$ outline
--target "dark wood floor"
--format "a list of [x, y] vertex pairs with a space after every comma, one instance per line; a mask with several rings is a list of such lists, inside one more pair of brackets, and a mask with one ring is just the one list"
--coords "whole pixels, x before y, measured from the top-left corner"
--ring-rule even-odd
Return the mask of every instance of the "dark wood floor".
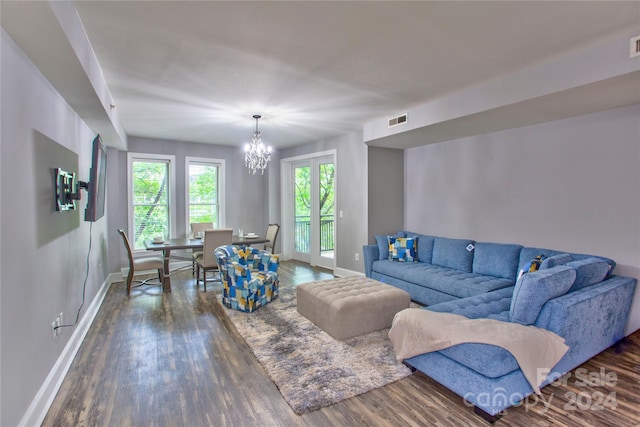
[[[419, 373], [384, 387], [302, 416], [294, 414], [227, 318], [213, 290], [220, 285], [209, 285], [206, 293], [197, 289], [189, 270], [173, 274], [172, 294], [161, 294], [158, 288], [137, 288], [128, 299], [122, 282], [113, 284], [44, 421], [43, 426], [376, 426], [487, 426], [459, 397], [434, 381]], [[495, 426], [640, 426], [640, 332], [627, 339], [617, 351], [610, 348], [581, 367], [588, 373], [607, 374], [608, 385], [580, 387], [579, 371], [566, 376], [567, 382], [543, 388], [544, 403], [531, 401], [529, 405], [511, 409]], [[283, 286], [332, 277], [328, 272], [296, 262], [283, 262], [279, 270]]]

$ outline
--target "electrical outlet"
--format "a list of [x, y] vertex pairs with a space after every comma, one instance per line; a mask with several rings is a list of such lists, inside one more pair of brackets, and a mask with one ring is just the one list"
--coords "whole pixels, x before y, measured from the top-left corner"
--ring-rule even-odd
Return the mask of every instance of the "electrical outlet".
[[359, 261], [360, 258], [359, 253], [356, 252], [355, 255], [355, 261]]
[[51, 325], [52, 339], [55, 339], [62, 331], [60, 327], [63, 325], [63, 312], [60, 312], [57, 318], [53, 321]]
[[57, 319], [52, 322], [51, 327], [52, 339], [55, 339], [58, 333], [58, 329], [56, 329], [58, 325], [57, 323], [58, 323]]

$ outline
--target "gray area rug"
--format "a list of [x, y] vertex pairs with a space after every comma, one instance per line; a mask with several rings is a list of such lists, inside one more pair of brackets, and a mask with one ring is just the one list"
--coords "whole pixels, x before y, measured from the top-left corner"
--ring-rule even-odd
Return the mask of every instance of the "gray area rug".
[[250, 314], [224, 308], [239, 333], [244, 339], [292, 409], [298, 414], [310, 412], [396, 381], [411, 374], [410, 369], [395, 360], [395, 353], [387, 335], [388, 328], [342, 341], [333, 338], [297, 312], [295, 288], [282, 286], [277, 299]]

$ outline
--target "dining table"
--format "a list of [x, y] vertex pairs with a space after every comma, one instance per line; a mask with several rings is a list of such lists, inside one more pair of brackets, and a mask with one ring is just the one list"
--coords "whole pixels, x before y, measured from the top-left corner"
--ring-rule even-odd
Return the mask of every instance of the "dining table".
[[[151, 251], [162, 251], [164, 263], [164, 271], [163, 290], [166, 292], [171, 292], [171, 283], [169, 263], [171, 255], [171, 251], [178, 250], [203, 250], [203, 243], [202, 239], [197, 237], [189, 238], [172, 238], [159, 242], [151, 240], [145, 240], [145, 249]], [[248, 245], [265, 243], [270, 241], [263, 236], [255, 235], [233, 235], [231, 244], [236, 245]]]

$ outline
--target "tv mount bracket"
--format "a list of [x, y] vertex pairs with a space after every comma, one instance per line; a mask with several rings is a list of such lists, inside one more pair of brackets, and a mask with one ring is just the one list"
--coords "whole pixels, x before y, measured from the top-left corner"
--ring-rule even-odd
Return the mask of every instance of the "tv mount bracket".
[[88, 191], [88, 183], [79, 180], [76, 187], [76, 180], [75, 173], [67, 172], [60, 168], [55, 168], [55, 187], [56, 211], [76, 210], [76, 201], [81, 199], [80, 191], [81, 187]]

